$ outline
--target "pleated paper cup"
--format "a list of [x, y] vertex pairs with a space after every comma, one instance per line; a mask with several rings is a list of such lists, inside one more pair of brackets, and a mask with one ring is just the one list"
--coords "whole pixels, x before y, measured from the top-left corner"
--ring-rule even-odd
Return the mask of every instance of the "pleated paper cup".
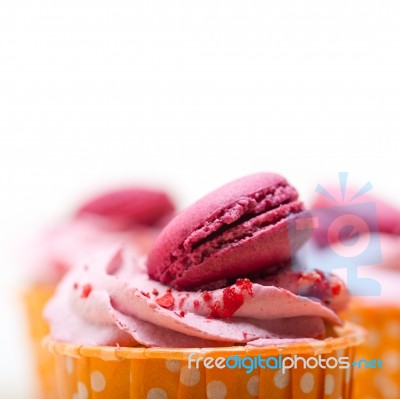
[[323, 368], [312, 363], [312, 368], [305, 368], [301, 361], [298, 368], [287, 369], [284, 373], [282, 368], [276, 367], [267, 368], [255, 367], [252, 371], [247, 367], [226, 368], [207, 367], [210, 357], [214, 362], [215, 367], [218, 358], [232, 366], [232, 359], [236, 359], [237, 364], [248, 364], [249, 359], [254, 359], [259, 356], [264, 359], [283, 359], [299, 356], [307, 360], [311, 357], [320, 357], [332, 365], [338, 362], [338, 358], [347, 357], [352, 363], [356, 346], [365, 341], [365, 330], [348, 322], [345, 326], [336, 329], [337, 337], [323, 340], [306, 340], [294, 343], [285, 343], [259, 348], [236, 346], [225, 348], [211, 348], [167, 349], [138, 347], [134, 348], [82, 346], [59, 342], [47, 339], [44, 343], [48, 350], [56, 355], [57, 378], [60, 398], [99, 399], [214, 399], [234, 398], [243, 399], [266, 398], [312, 398], [347, 399], [351, 398], [353, 379], [352, 368]]
[[[400, 306], [368, 302], [361, 299], [354, 299], [351, 304], [348, 311], [342, 316], [357, 323], [362, 325], [368, 332], [368, 338], [366, 343], [359, 348], [356, 357], [356, 361], [362, 366], [355, 369], [356, 373], [354, 388], [355, 397], [362, 399], [374, 398], [377, 399], [400, 399]], [[377, 360], [381, 361], [380, 365]], [[368, 360], [368, 368], [366, 363]]]
[[42, 314], [44, 306], [54, 293], [55, 286], [51, 285], [35, 285], [24, 288], [22, 298], [26, 316], [30, 342], [32, 350], [34, 368], [37, 379], [37, 392], [36, 397], [42, 399], [53, 399], [57, 398], [57, 390], [55, 378], [55, 357], [43, 347], [43, 340], [49, 333], [49, 327], [47, 323], [43, 318]]

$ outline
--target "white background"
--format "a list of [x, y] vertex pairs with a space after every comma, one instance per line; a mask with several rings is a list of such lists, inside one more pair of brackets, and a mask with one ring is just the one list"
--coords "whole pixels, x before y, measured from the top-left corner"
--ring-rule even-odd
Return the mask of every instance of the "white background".
[[335, 179], [339, 171], [350, 171], [350, 181], [358, 185], [370, 180], [377, 191], [400, 203], [399, 165], [400, 96], [400, 4], [397, 0], [323, 1], [186, 1], [38, 1], [0, 0], [0, 377], [0, 398], [29, 398], [28, 369], [23, 353], [26, 349], [23, 329], [16, 302], [23, 280], [21, 244], [30, 234], [67, 213], [91, 190], [123, 182], [148, 182], [170, 188], [183, 207], [209, 190], [234, 178], [257, 171], [277, 171], [286, 176], [307, 200], [317, 183]]

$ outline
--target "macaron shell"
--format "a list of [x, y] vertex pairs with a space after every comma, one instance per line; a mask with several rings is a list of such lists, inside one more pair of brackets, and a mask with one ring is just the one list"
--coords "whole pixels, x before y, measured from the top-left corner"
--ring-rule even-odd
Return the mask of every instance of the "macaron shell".
[[[260, 173], [236, 180], [210, 193], [195, 203], [177, 216], [164, 228], [150, 252], [148, 260], [148, 270], [151, 277], [179, 289], [196, 287], [223, 278], [239, 277], [290, 258], [292, 253], [309, 238], [309, 232], [302, 231], [296, 232], [296, 237], [292, 237], [294, 246], [289, 241], [287, 214], [268, 226], [263, 227], [246, 238], [238, 239], [209, 255], [197, 264], [186, 264], [185, 254], [192, 254], [199, 246], [212, 239], [213, 235], [221, 235], [256, 218], [258, 213], [264, 214], [273, 213], [283, 204], [299, 203], [297, 214], [302, 210], [302, 204], [296, 201], [298, 196], [297, 191], [281, 176], [270, 173]], [[262, 196], [260, 202], [267, 210], [257, 210], [257, 196]], [[249, 212], [244, 210], [249, 203], [255, 208]]]
[[259, 173], [236, 180], [221, 187], [208, 194], [175, 217], [164, 230], [161, 234], [163, 238], [160, 237], [160, 241], [164, 247], [164, 252], [170, 252], [171, 249], [178, 246], [194, 231], [205, 224], [210, 218], [236, 203], [240, 198], [263, 190], [267, 187], [272, 187], [280, 185], [286, 185], [287, 181], [282, 177], [278, 175], [270, 173]]
[[122, 228], [128, 227], [133, 224], [153, 225], [172, 214], [175, 208], [171, 199], [165, 192], [137, 187], [135, 188], [128, 188], [107, 192], [96, 197], [83, 204], [76, 212], [76, 217], [81, 217], [85, 215], [103, 217], [113, 222]]

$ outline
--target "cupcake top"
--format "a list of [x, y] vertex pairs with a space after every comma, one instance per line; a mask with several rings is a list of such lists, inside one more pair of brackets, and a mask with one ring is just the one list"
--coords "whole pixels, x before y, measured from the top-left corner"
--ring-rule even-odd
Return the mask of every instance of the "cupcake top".
[[137, 187], [131, 187], [106, 192], [88, 200], [77, 209], [72, 217], [59, 223], [44, 231], [31, 243], [29, 251], [29, 269], [27, 273], [33, 283], [56, 284], [70, 268], [78, 264], [97, 248], [114, 243], [123, 243], [139, 254], [147, 253], [152, 243], [165, 223], [171, 218], [174, 211], [174, 206], [170, 197], [162, 191]]
[[320, 339], [326, 337], [330, 326], [340, 325], [341, 321], [336, 312], [344, 309], [348, 301], [348, 290], [337, 277], [314, 270], [300, 270], [291, 265], [291, 258], [307, 237], [302, 229], [295, 229], [290, 235], [289, 222], [294, 222], [304, 209], [302, 203], [297, 200], [297, 192], [283, 177], [274, 174], [262, 173], [237, 180], [215, 191], [185, 210], [167, 225], [150, 252], [148, 259], [141, 259], [129, 248], [117, 245], [105, 245], [93, 255], [91, 260], [84, 262], [66, 275], [45, 310], [45, 316], [49, 322], [53, 339], [77, 344], [161, 347], [211, 347], [237, 344], [256, 346], [270, 344], [283, 340]]

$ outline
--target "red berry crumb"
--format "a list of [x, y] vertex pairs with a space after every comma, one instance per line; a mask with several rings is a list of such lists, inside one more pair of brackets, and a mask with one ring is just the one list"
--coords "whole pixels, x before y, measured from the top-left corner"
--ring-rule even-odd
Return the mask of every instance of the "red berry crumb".
[[223, 293], [223, 302], [222, 307], [219, 301], [216, 302], [210, 306], [211, 312], [209, 316], [211, 318], [228, 318], [232, 317], [237, 310], [241, 307], [244, 302], [244, 297], [242, 291], [238, 292], [235, 290], [234, 286], [224, 288]]
[[182, 297], [179, 301], [179, 306], [178, 304], [179, 308], [182, 308], [186, 299], [186, 297]]
[[202, 296], [205, 302], [209, 302], [212, 298], [212, 294], [210, 292], [206, 291], [205, 290], [202, 294]]
[[238, 279], [236, 282], [236, 285], [240, 288], [242, 292], [245, 291], [247, 291], [250, 296], [253, 296], [252, 284], [250, 280], [246, 278], [242, 279]]
[[334, 282], [332, 285], [332, 291], [333, 295], [339, 295], [341, 291], [341, 286], [338, 282]]
[[150, 299], [150, 294], [147, 292], [141, 291], [141, 294], [146, 297]]
[[174, 304], [174, 298], [170, 292], [167, 292], [166, 294], [161, 297], [156, 299], [156, 303], [163, 308], [171, 310], [173, 308]]
[[78, 288], [78, 284], [76, 282], [73, 284], [73, 288], [76, 290]]
[[152, 294], [156, 296], [160, 293], [158, 291], [155, 287], [152, 291]]
[[91, 284], [85, 284], [82, 289], [81, 296], [81, 298], [87, 298], [90, 294], [92, 290], [92, 288]]

